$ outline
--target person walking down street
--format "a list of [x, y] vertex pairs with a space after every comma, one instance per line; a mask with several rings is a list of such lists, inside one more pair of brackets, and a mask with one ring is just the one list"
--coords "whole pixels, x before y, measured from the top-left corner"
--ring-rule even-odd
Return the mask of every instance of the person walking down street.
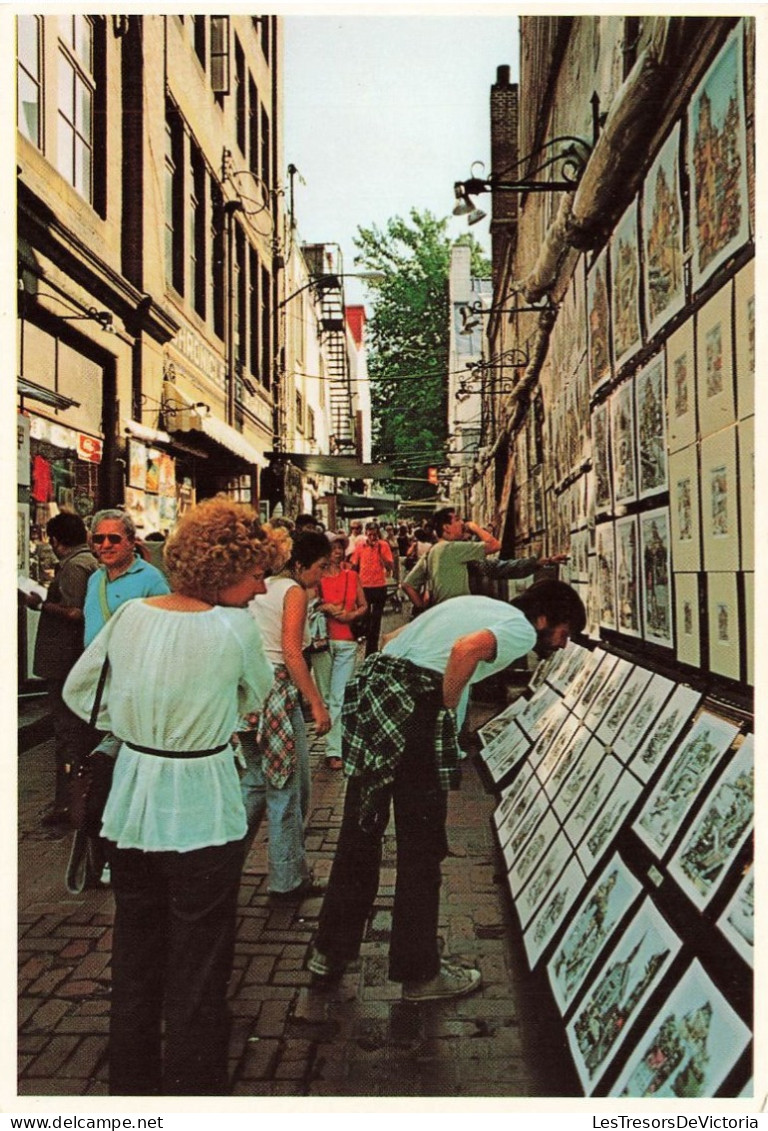
[[91, 524], [90, 543], [101, 567], [89, 577], [84, 607], [84, 642], [87, 647], [121, 605], [130, 599], [169, 594], [170, 588], [165, 575], [137, 553], [135, 523], [127, 512], [114, 509], [97, 512]]
[[389, 960], [389, 979], [402, 983], [402, 999], [413, 1002], [442, 999], [469, 993], [481, 984], [481, 972], [440, 956], [438, 934], [441, 863], [448, 851], [446, 834], [447, 790], [459, 786], [458, 730], [463, 722], [459, 708], [465, 687], [502, 670], [534, 648], [542, 657], [567, 644], [570, 635], [583, 631], [587, 617], [579, 595], [563, 582], [544, 579], [508, 604], [482, 596], [459, 597], [438, 605], [410, 624], [378, 654], [368, 658], [348, 687], [343, 714], [344, 771], [349, 778], [339, 839], [317, 932], [306, 966], [319, 979], [334, 980], [358, 954], [378, 888], [383, 836], [389, 820], [390, 805], [394, 806], [397, 866]]
[[342, 535], [329, 535], [330, 559], [328, 570], [319, 583], [319, 610], [326, 618], [328, 633], [328, 651], [313, 653], [313, 672], [320, 692], [327, 705], [332, 725], [326, 736], [325, 763], [330, 770], [342, 769], [341, 748], [341, 715], [345, 689], [354, 672], [357, 654], [355, 626], [368, 610], [359, 574], [345, 565], [346, 536]]
[[381, 538], [378, 524], [368, 522], [365, 533], [365, 540], [358, 545], [351, 557], [352, 567], [358, 569], [368, 609], [365, 628], [366, 638], [365, 657], [378, 650], [383, 612], [387, 596], [387, 579], [393, 568], [393, 560], [391, 551], [387, 542]]
[[[416, 610], [423, 610], [429, 604], [434, 605], [455, 597], [470, 595], [470, 590], [467, 566], [469, 562], [481, 562], [489, 555], [499, 551], [500, 543], [491, 533], [473, 522], [465, 522], [452, 508], [443, 508], [435, 513], [432, 523], [439, 539], [417, 562], [403, 580], [402, 588]], [[475, 534], [480, 541], [472, 542], [465, 540], [467, 533]]]
[[250, 722], [253, 729], [241, 731], [240, 737], [247, 768], [240, 785], [249, 828], [252, 833], [266, 811], [268, 822], [268, 890], [273, 900], [298, 899], [317, 891], [306, 858], [303, 829], [309, 806], [310, 786], [309, 752], [300, 696], [309, 704], [317, 735], [322, 736], [330, 730], [331, 718], [305, 660], [304, 651], [310, 643], [307, 622], [308, 591], [316, 587], [328, 567], [330, 550], [326, 534], [310, 531], [294, 535], [290, 558], [276, 575], [267, 579], [265, 593], [254, 598], [248, 609], [261, 631], [267, 655], [275, 668], [273, 684], [263, 710]]
[[229, 1026], [226, 991], [233, 964], [237, 901], [247, 828], [232, 740], [240, 715], [261, 708], [274, 678], [257, 627], [244, 606], [264, 588], [264, 572], [272, 566], [272, 549], [251, 508], [217, 496], [191, 509], [168, 539], [166, 561], [173, 592], [123, 603], [75, 664], [63, 689], [66, 702], [82, 719], [90, 716], [99, 675], [108, 665], [97, 724], [122, 740], [102, 821], [115, 899], [109, 1049], [109, 1088], [112, 1095], [220, 1095], [226, 1093]]
[[71, 772], [97, 742], [97, 737], [91, 727], [68, 708], [62, 697], [64, 683], [74, 663], [84, 650], [84, 606], [88, 580], [99, 564], [87, 545], [87, 533], [83, 520], [76, 514], [60, 513], [47, 522], [46, 529], [51, 547], [58, 561], [56, 573], [44, 602], [38, 594], [22, 595], [26, 606], [40, 611], [34, 654], [33, 672], [47, 681], [47, 698], [53, 724], [55, 745], [55, 782], [53, 804], [42, 820], [42, 825], [53, 825], [67, 822], [69, 815]]

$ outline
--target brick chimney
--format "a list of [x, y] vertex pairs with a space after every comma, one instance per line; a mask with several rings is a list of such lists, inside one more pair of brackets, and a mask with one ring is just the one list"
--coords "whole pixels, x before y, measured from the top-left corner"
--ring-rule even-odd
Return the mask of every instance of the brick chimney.
[[[491, 147], [491, 172], [501, 179], [514, 179], [518, 153], [518, 84], [510, 82], [510, 65], [500, 65], [497, 69], [497, 79], [490, 92]], [[518, 215], [518, 194], [509, 192], [491, 193], [491, 223], [490, 227], [494, 268], [504, 262], [506, 242], [515, 240]]]

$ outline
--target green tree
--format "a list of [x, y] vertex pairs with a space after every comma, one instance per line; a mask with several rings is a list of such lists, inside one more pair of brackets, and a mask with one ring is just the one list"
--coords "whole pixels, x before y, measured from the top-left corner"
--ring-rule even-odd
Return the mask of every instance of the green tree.
[[[383, 230], [375, 226], [358, 228], [355, 264], [380, 276], [372, 285], [371, 316], [367, 324], [368, 368], [371, 381], [373, 446], [373, 459], [394, 459], [401, 475], [425, 479], [429, 465], [441, 464], [446, 437], [446, 379], [448, 367], [449, 319], [448, 284], [452, 243], [445, 232], [449, 221], [412, 208], [408, 219], [392, 217]], [[455, 242], [470, 243], [473, 249], [473, 269], [479, 268], [478, 274], [489, 275], [489, 266], [471, 233]], [[408, 497], [434, 494], [434, 488], [409, 482], [401, 492]]]

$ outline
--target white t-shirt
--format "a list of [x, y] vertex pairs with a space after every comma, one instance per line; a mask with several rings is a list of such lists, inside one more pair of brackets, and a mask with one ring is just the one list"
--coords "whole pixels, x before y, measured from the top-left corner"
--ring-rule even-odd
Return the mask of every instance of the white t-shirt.
[[[259, 627], [268, 659], [274, 664], [284, 664], [282, 639], [284, 602], [288, 590], [299, 583], [290, 578], [275, 577], [266, 579], [266, 593], [255, 596], [248, 606], [248, 610]], [[310, 643], [310, 635], [308, 626], [305, 621], [303, 643], [305, 649]]]

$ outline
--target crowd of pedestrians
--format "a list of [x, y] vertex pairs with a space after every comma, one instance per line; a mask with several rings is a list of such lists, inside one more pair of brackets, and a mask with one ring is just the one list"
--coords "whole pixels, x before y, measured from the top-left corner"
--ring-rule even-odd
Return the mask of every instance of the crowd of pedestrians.
[[[261, 524], [250, 507], [217, 495], [188, 511], [161, 546], [140, 541], [129, 514], [118, 509], [98, 513], [88, 534], [80, 518], [59, 515], [47, 530], [59, 568], [46, 600], [22, 599], [42, 611], [35, 671], [46, 677], [56, 731], [55, 790], [47, 822], [67, 820], [67, 776], [98, 738], [110, 734], [118, 755], [100, 830], [115, 900], [110, 1033], [110, 1092], [115, 1095], [225, 1093], [229, 1024], [225, 992], [233, 964], [238, 882], [251, 839], [263, 819], [268, 829], [268, 892], [275, 903], [324, 893], [319, 929], [306, 963], [318, 984], [333, 982], [357, 956], [378, 887], [382, 837], [394, 808], [398, 860], [388, 972], [407, 1002], [433, 1001], [468, 993], [480, 986], [480, 971], [438, 953], [440, 866], [447, 852], [446, 791], [458, 787], [462, 754], [458, 741], [472, 684], [500, 672], [532, 650], [544, 657], [585, 627], [585, 610], [575, 590], [551, 577], [536, 581], [510, 603], [482, 594], [486, 578], [525, 577], [561, 558], [501, 560], [495, 533], [444, 508], [420, 526], [351, 522], [348, 530], [327, 531], [310, 514]], [[315, 882], [303, 838], [311, 787], [306, 720], [326, 742], [326, 766], [348, 778], [340, 838], [326, 892]], [[411, 601], [412, 617], [402, 628], [381, 640], [382, 615], [387, 598], [399, 589]], [[52, 664], [53, 640], [60, 641], [60, 664]]]

